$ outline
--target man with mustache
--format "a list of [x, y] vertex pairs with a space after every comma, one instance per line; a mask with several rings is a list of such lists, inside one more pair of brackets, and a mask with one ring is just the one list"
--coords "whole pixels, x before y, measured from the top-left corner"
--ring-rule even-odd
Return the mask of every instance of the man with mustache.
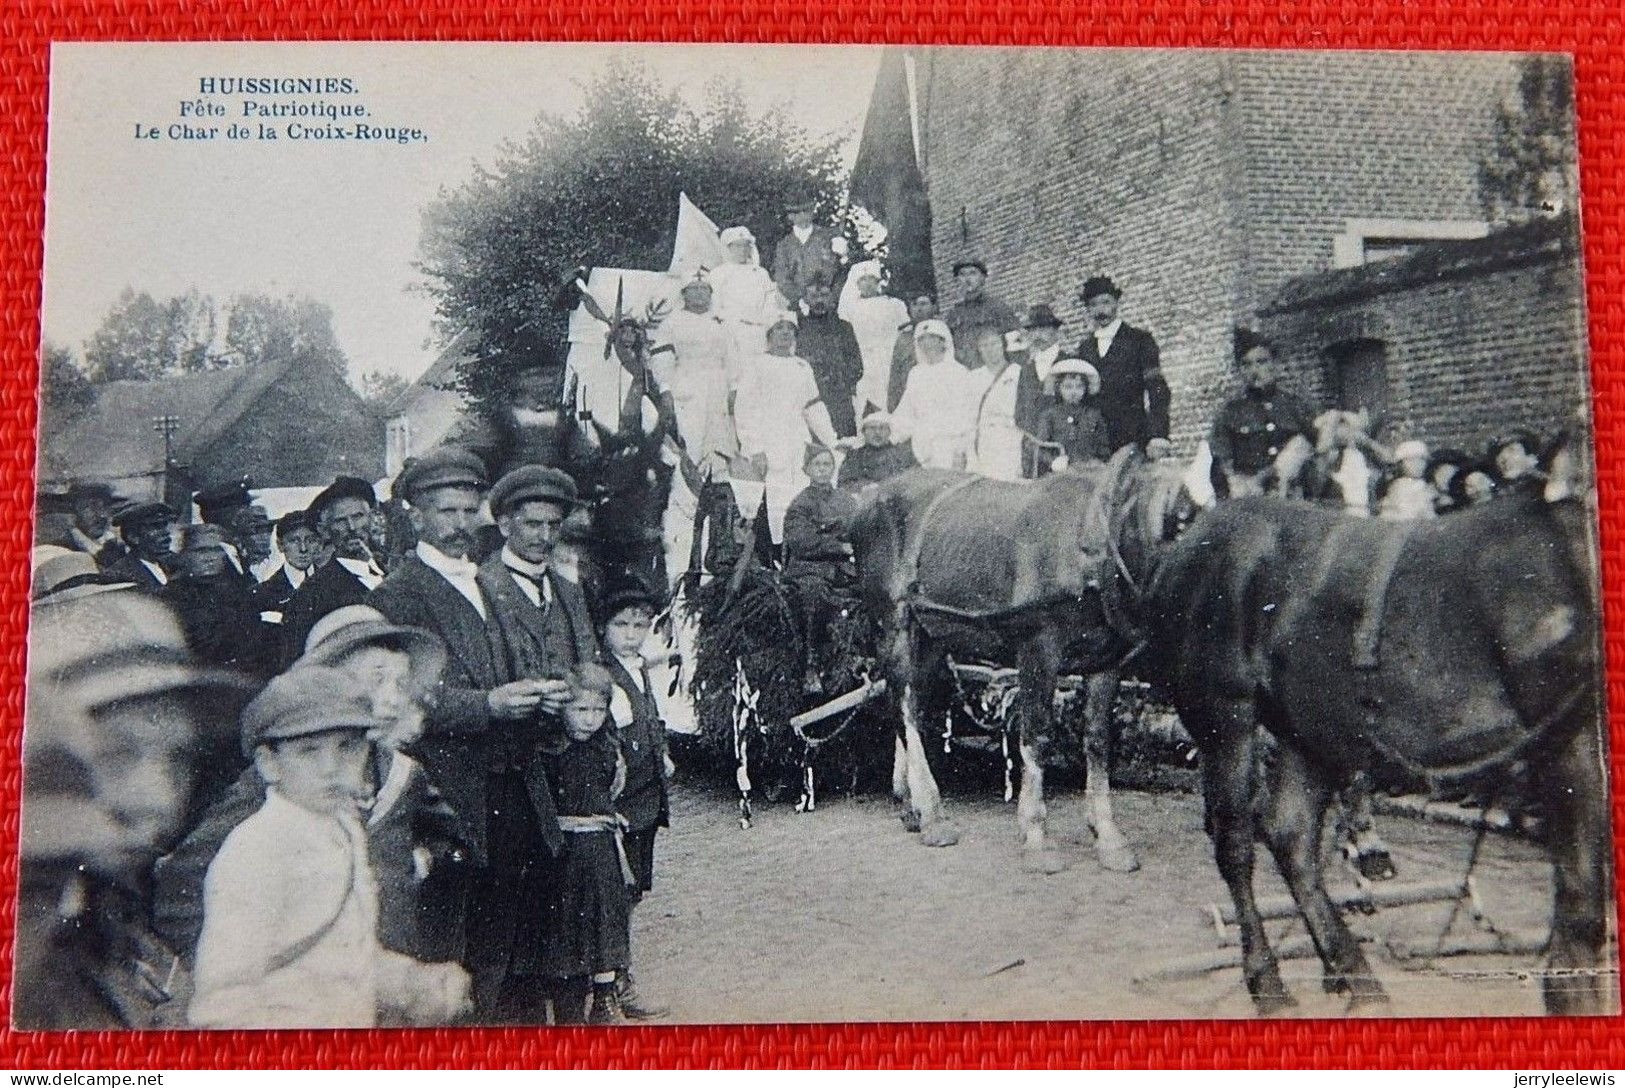
[[313, 500], [307, 512], [326, 548], [332, 551], [333, 558], [308, 574], [282, 610], [280, 662], [284, 669], [304, 653], [308, 634], [318, 620], [339, 608], [362, 603], [367, 594], [381, 584], [385, 576], [371, 548], [370, 539], [372, 516], [378, 503], [372, 486], [360, 478], [340, 475]]
[[395, 491], [405, 502], [419, 542], [365, 601], [397, 625], [427, 629], [445, 642], [449, 657], [414, 754], [465, 824], [474, 856], [468, 877], [461, 960], [473, 977], [476, 1015], [485, 1022], [495, 1020], [507, 980], [512, 942], [511, 905], [520, 893], [512, 866], [493, 856], [516, 845], [502, 837], [512, 824], [510, 807], [524, 796], [522, 780], [515, 790], [509, 749], [527, 734], [525, 727], [540, 707], [557, 703], [556, 684], [540, 677], [514, 680], [492, 602], [480, 584], [474, 553], [482, 497], [488, 486], [483, 462], [468, 450], [444, 446], [424, 454], [401, 472]]

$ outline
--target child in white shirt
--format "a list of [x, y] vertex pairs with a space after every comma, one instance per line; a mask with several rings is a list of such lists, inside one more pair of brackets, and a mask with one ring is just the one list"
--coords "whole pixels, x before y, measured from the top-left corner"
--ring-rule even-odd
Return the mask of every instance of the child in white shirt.
[[368, 734], [386, 724], [374, 716], [367, 692], [340, 670], [313, 665], [276, 677], [243, 713], [243, 743], [267, 785], [265, 805], [228, 835], [208, 871], [189, 1020], [201, 1027], [373, 1027], [384, 1012], [394, 1022], [438, 1025], [460, 1017], [468, 1005], [468, 976], [457, 964], [426, 964], [383, 948], [378, 941], [378, 891], [368, 859], [366, 834], [358, 804], [365, 796], [364, 771], [373, 749]]

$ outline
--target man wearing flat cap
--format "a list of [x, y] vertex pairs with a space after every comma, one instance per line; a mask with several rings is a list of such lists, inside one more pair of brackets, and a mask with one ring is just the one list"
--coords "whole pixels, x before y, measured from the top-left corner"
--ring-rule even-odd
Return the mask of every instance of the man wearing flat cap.
[[993, 329], [1002, 334], [1017, 327], [1017, 315], [1005, 302], [987, 293], [988, 268], [981, 259], [969, 258], [957, 261], [953, 267], [953, 275], [962, 297], [945, 313], [944, 318], [953, 337], [955, 354], [967, 367], [975, 369], [979, 364], [975, 359], [974, 347], [982, 329]]
[[1079, 295], [1093, 327], [1080, 344], [1076, 356], [1094, 367], [1100, 374], [1098, 405], [1105, 419], [1108, 437], [1113, 450], [1133, 443], [1155, 458], [1168, 452], [1170, 390], [1160, 368], [1160, 353], [1154, 337], [1147, 331], [1123, 322], [1118, 314], [1122, 292], [1108, 276], [1094, 276], [1085, 281]]
[[542, 1023], [548, 981], [541, 973], [539, 923], [549, 886], [558, 878], [553, 860], [563, 847], [554, 800], [537, 744], [562, 736], [561, 712], [571, 692], [565, 678], [577, 664], [599, 660], [597, 640], [581, 589], [551, 570], [550, 559], [564, 519], [579, 506], [575, 481], [555, 467], [522, 466], [496, 481], [488, 501], [504, 542], [502, 549], [482, 563], [476, 579], [490, 605], [490, 620], [506, 653], [506, 674], [518, 680], [541, 683], [539, 702], [530, 714], [494, 732], [487, 795], [490, 839], [507, 844], [502, 852], [492, 852], [484, 892], [469, 904], [489, 933], [491, 958], [488, 974], [500, 978], [497, 1018], [519, 1023]]
[[[512, 1004], [524, 1005], [523, 996], [506, 993], [513, 950], [513, 906], [517, 896], [507, 835], [517, 807], [531, 811], [523, 780], [512, 773], [512, 746], [545, 701], [560, 702], [560, 681], [513, 677], [494, 615], [495, 607], [479, 582], [479, 568], [472, 557], [487, 480], [482, 460], [458, 447], [438, 447], [415, 460], [397, 477], [395, 492], [405, 503], [419, 542], [365, 601], [397, 625], [423, 628], [439, 636], [448, 650], [447, 662], [418, 747], [421, 764], [467, 824], [475, 857], [468, 888], [462, 961], [473, 976], [476, 1010], [481, 1020], [494, 1021]], [[521, 1006], [515, 1017], [534, 1014]]]
[[129, 553], [107, 568], [107, 572], [148, 592], [155, 592], [168, 583], [173, 575], [174, 554], [172, 536], [177, 513], [163, 502], [144, 502], [129, 505], [120, 509], [112, 518]]
[[811, 195], [797, 195], [786, 199], [785, 212], [792, 230], [776, 244], [773, 266], [773, 281], [790, 308], [796, 308], [805, 296], [807, 286], [817, 279], [832, 285], [840, 281], [847, 254], [846, 240], [827, 227], [814, 225], [815, 202]]
[[325, 547], [332, 551], [332, 558], [308, 574], [282, 608], [280, 658], [285, 668], [303, 653], [310, 630], [323, 617], [339, 608], [362, 603], [370, 591], [382, 584], [384, 574], [371, 548], [370, 537], [372, 514], [378, 504], [372, 485], [357, 477], [340, 475], [313, 499], [306, 513]]

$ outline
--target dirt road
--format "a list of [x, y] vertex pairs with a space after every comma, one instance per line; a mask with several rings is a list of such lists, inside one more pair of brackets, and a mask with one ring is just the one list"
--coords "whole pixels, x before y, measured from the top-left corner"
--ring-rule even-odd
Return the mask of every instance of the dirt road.
[[[1131, 979], [1158, 963], [1217, 947], [1204, 904], [1227, 900], [1201, 826], [1200, 798], [1179, 794], [1119, 793], [1118, 822], [1139, 848], [1143, 868], [1129, 876], [1102, 871], [1096, 863], [1083, 822], [1082, 793], [1063, 793], [1050, 800], [1051, 826], [1072, 866], [1055, 877], [1020, 872], [1013, 807], [967, 795], [950, 800], [965, 837], [956, 848], [927, 849], [902, 829], [889, 799], [839, 799], [801, 816], [788, 805], [758, 806], [754, 827], [740, 830], [728, 794], [679, 787], [674, 796], [673, 827], [660, 838], [655, 890], [635, 915], [633, 957], [642, 990], [670, 1006], [674, 1022], [1014, 1019], [1224, 1018], [1252, 1016], [1238, 968], [1187, 981], [1135, 985]], [[1535, 957], [1456, 957], [1425, 967], [1400, 962], [1371, 945], [1374, 967], [1394, 1000], [1386, 1015], [1532, 1015], [1541, 1012], [1538, 984], [1519, 974]], [[1545, 926], [1549, 911], [1549, 868], [1531, 844], [1492, 834], [1483, 845], [1474, 875], [1490, 917], [1501, 927]], [[1379, 826], [1394, 848], [1401, 881], [1454, 877], [1466, 867], [1472, 831], [1388, 817]], [[1355, 922], [1356, 931], [1419, 941], [1438, 937], [1451, 908], [1432, 904], [1389, 909]], [[1318, 960], [1294, 960], [1281, 966], [1304, 1016], [1343, 1016], [1345, 1000], [1322, 994]], [[1256, 880], [1261, 895], [1285, 890], [1262, 850]]]

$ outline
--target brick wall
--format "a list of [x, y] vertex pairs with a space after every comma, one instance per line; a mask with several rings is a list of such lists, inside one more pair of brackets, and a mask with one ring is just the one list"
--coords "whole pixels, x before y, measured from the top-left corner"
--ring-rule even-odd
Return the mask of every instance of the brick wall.
[[1092, 272], [1110, 274], [1125, 290], [1123, 317], [1157, 335], [1173, 394], [1174, 436], [1187, 451], [1205, 433], [1217, 405], [1235, 389], [1230, 350], [1232, 325], [1249, 322], [1285, 279], [1330, 266], [1332, 240], [1350, 218], [1474, 219], [1480, 216], [1474, 172], [1495, 106], [1515, 79], [1513, 58], [1505, 55], [1202, 52], [1198, 51], [937, 49], [922, 60], [923, 136], [938, 276], [947, 303], [953, 302], [950, 267], [961, 256], [980, 256], [991, 267], [991, 291], [1015, 305], [1049, 302], [1067, 323], [1065, 343], [1074, 344], [1087, 326], [1073, 292]]
[[1492, 141], [1491, 126], [1495, 107], [1516, 88], [1516, 57], [1506, 54], [1247, 51], [1229, 56], [1246, 173], [1247, 273], [1253, 309], [1270, 298], [1287, 278], [1331, 267], [1332, 237], [1343, 231], [1346, 219], [1479, 220], [1483, 215], [1477, 194], [1476, 163]]
[[1240, 288], [1240, 246], [1231, 187], [1240, 182], [1226, 149], [1234, 144], [1224, 106], [1223, 74], [1216, 53], [1190, 52], [965, 49], [931, 53], [924, 141], [933, 218], [933, 250], [945, 305], [955, 300], [950, 267], [960, 257], [979, 256], [991, 269], [990, 291], [1017, 307], [1048, 302], [1067, 324], [1063, 341], [1070, 349], [1088, 327], [1075, 293], [1089, 274], [1108, 274], [1124, 289], [1123, 319], [1154, 332], [1172, 388], [1175, 433], [1187, 435], [1206, 426], [1208, 389], [1226, 363], [1229, 326]]
[[1576, 409], [1590, 404], [1579, 264], [1572, 255], [1545, 252], [1520, 262], [1485, 268], [1477, 272], [1271, 315], [1264, 325], [1276, 341], [1293, 385], [1323, 407], [1330, 404], [1324, 349], [1353, 337], [1381, 340], [1387, 348], [1390, 437], [1420, 437], [1434, 447], [1455, 446], [1477, 454], [1494, 434], [1525, 426], [1547, 436], [1578, 424], [1589, 435], [1589, 415], [1576, 418]]

